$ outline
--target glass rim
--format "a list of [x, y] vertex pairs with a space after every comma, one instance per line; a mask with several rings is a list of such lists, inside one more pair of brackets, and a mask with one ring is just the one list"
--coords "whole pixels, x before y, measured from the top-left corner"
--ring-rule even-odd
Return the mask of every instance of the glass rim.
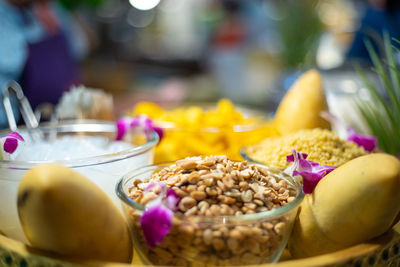
[[206, 127], [195, 129], [190, 129], [182, 127], [177, 127], [173, 122], [165, 121], [159, 121], [155, 120], [158, 126], [159, 126], [164, 129], [172, 132], [176, 131], [177, 132], [210, 133], [218, 133], [222, 131], [227, 130], [231, 131], [235, 133], [246, 132], [254, 130], [259, 128], [269, 121], [269, 119], [260, 115], [254, 123], [248, 124], [241, 124], [234, 125], [231, 127], [220, 127], [214, 126]]
[[[9, 168], [23, 170], [29, 169], [39, 164], [52, 163], [60, 164], [68, 167], [75, 168], [99, 165], [118, 161], [133, 157], [146, 152], [155, 146], [159, 140], [159, 135], [153, 130], [145, 132], [148, 137], [146, 143], [127, 149], [118, 152], [68, 160], [31, 160], [27, 161], [9, 160], [0, 160], [0, 166], [3, 168]], [[31, 131], [42, 131], [47, 132], [55, 130], [55, 131], [60, 133], [83, 132], [91, 133], [102, 132], [115, 132], [116, 128], [115, 123], [109, 121], [89, 120], [67, 120], [56, 124], [52, 123], [48, 123], [40, 124], [38, 128], [34, 129], [29, 129], [25, 127], [18, 128], [18, 132]], [[11, 131], [7, 129], [0, 132], [0, 136]]]
[[[252, 214], [234, 215], [206, 216], [180, 216], [176, 217], [185, 219], [194, 218], [199, 222], [214, 222], [217, 220], [233, 222], [234, 221], [248, 221], [262, 219], [270, 219], [284, 215], [298, 207], [301, 203], [304, 197], [304, 193], [301, 185], [294, 177], [289, 175], [278, 169], [272, 168], [264, 164], [254, 163], [250, 164], [266, 169], [268, 173], [272, 172], [276, 175], [285, 180], [294, 186], [297, 192], [296, 193], [295, 200], [282, 207], [262, 212]], [[124, 203], [135, 210], [144, 211], [146, 207], [133, 200], [124, 192], [123, 187], [127, 182], [131, 181], [136, 177], [144, 174], [150, 171], [154, 171], [161, 168], [169, 166], [176, 161], [171, 162], [167, 162], [148, 165], [131, 171], [124, 175], [118, 182], [115, 189], [118, 197]]]
[[[265, 165], [266, 164], [254, 159], [248, 155], [245, 151], [245, 150], [247, 146], [245, 146], [241, 148], [239, 152], [242, 157], [246, 160], [252, 163], [261, 165]], [[271, 166], [270, 168], [272, 168]]]

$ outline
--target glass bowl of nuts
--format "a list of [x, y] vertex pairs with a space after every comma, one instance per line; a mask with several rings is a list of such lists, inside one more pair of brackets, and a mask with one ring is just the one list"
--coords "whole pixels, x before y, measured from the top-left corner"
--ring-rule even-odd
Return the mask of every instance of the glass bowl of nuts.
[[152, 165], [137, 169], [125, 175], [116, 186], [117, 194], [122, 201], [124, 210], [133, 238], [134, 245], [139, 256], [145, 264], [186, 266], [241, 265], [270, 263], [278, 260], [287, 243], [299, 205], [304, 197], [301, 185], [291, 176], [263, 165], [229, 160], [226, 156], [209, 156], [205, 157], [190, 157], [170, 163]]

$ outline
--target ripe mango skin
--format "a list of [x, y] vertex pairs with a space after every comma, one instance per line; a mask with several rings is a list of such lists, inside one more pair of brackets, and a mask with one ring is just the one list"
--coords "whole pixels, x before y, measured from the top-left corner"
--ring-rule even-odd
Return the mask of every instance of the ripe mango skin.
[[328, 107], [325, 95], [323, 89], [322, 79], [318, 71], [314, 70], [310, 70], [300, 76], [298, 80], [297, 80], [286, 94], [280, 103], [276, 111], [275, 124], [281, 135], [283, 135], [303, 129], [324, 128], [330, 128], [330, 124], [320, 116], [320, 111], [327, 111]]
[[295, 222], [292, 234], [289, 240], [289, 249], [293, 257], [298, 258], [313, 256], [340, 250], [376, 237], [387, 231], [395, 222], [400, 211], [400, 162], [397, 158], [387, 154], [378, 153], [367, 155], [351, 160], [330, 173], [319, 182], [312, 194], [306, 195], [301, 205], [299, 215]]
[[57, 253], [61, 255], [77, 258], [122, 262], [130, 262], [133, 250], [130, 234], [126, 223], [122, 215], [105, 193], [87, 178], [72, 169], [56, 164], [42, 164], [28, 171], [20, 182], [18, 190], [18, 212], [24, 232], [33, 247]]

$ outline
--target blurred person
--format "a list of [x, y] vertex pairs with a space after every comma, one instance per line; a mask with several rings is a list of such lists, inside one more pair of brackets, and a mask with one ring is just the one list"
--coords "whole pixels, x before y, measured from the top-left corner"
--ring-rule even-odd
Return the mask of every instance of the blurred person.
[[365, 44], [365, 40], [369, 40], [378, 52], [383, 53], [383, 33], [386, 32], [393, 38], [400, 39], [400, 0], [368, 0], [365, 11], [362, 15], [359, 29], [355, 34], [354, 39], [346, 56], [351, 59], [356, 59], [364, 61], [371, 61]]
[[[70, 16], [58, 6], [56, 2], [44, 0], [0, 0], [0, 87], [2, 91], [9, 80], [15, 80], [20, 83], [25, 95], [31, 103], [33, 109], [43, 102], [56, 104], [63, 92], [79, 82], [77, 59], [83, 55], [83, 50], [87, 49], [83, 34], [74, 32], [77, 28]], [[3, 105], [0, 105], [0, 128], [8, 127]], [[13, 108], [17, 106], [14, 99]]]
[[244, 69], [246, 61], [246, 54], [245, 56], [246, 44], [247, 30], [242, 13], [244, 4], [242, 2], [235, 0], [225, 0], [221, 2], [224, 14], [219, 22], [215, 26], [211, 35], [210, 45], [208, 53], [209, 67], [219, 84], [220, 93], [236, 102], [246, 101], [249, 94], [242, 89], [245, 88], [245, 73]]

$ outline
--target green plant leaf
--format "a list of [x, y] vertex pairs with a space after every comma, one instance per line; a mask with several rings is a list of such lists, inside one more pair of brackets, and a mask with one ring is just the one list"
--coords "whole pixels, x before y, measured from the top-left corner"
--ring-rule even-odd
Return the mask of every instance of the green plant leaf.
[[400, 96], [400, 77], [398, 69], [396, 63], [396, 59], [395, 54], [393, 50], [394, 48], [391, 44], [390, 38], [388, 33], [386, 31], [384, 34], [384, 42], [386, 54], [386, 57], [388, 61], [389, 71], [390, 71], [390, 75], [394, 90], [395, 90], [395, 95], [399, 100]]
[[[363, 70], [359, 66], [355, 66], [359, 76], [369, 93], [371, 99], [368, 101], [362, 101], [360, 98], [357, 102], [357, 106], [361, 115], [362, 115], [370, 129], [372, 134], [378, 137], [378, 146], [384, 151], [394, 155], [398, 155], [400, 151], [400, 139], [395, 137], [400, 136], [400, 75], [398, 67], [396, 63], [395, 51], [400, 51], [397, 47], [392, 46], [389, 35], [385, 33], [384, 38], [385, 54], [385, 58], [381, 59], [369, 41], [365, 43], [373, 64], [372, 70], [377, 73], [380, 83], [379, 87], [385, 90], [383, 91], [379, 90], [368, 78]], [[396, 43], [400, 44], [399, 40], [394, 40]]]
[[390, 132], [387, 131], [387, 129], [383, 123], [380, 119], [379, 113], [369, 104], [365, 103], [358, 103], [359, 110], [370, 127], [370, 129], [373, 135], [378, 137], [378, 147], [387, 152], [390, 153], [391, 149], [390, 139]]
[[390, 79], [387, 73], [387, 70], [374, 49], [369, 41], [367, 41], [366, 44], [367, 49], [370, 55], [370, 56], [375, 68], [374, 69], [377, 74], [378, 74], [380, 79], [384, 86], [389, 97], [390, 102], [393, 108], [396, 109], [400, 107], [400, 104], [396, 96], [395, 91], [393, 87]]

